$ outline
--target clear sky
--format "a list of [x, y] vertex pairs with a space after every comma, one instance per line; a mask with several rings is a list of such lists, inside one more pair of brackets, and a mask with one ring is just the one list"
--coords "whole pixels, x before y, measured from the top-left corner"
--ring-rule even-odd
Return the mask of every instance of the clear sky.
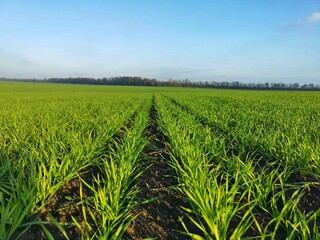
[[155, 78], [159, 80], [178, 79], [188, 79], [192, 81], [219, 81], [309, 83], [320, 84], [320, 0], [103, 0], [0, 0], [0, 77], [15, 78], [86, 77], [137, 76]]

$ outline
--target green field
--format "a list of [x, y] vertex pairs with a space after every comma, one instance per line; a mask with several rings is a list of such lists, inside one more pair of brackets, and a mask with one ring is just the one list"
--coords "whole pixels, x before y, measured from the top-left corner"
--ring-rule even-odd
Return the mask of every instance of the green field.
[[[0, 239], [141, 239], [145, 238], [176, 239], [320, 239], [320, 93], [299, 91], [257, 91], [184, 88], [104, 86], [9, 82], [0, 82]], [[168, 206], [168, 212], [174, 212], [174, 216], [159, 210], [161, 204]]]

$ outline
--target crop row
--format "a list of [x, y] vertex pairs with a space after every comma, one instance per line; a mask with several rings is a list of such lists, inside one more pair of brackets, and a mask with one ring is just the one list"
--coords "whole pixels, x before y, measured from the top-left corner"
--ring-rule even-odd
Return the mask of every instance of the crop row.
[[158, 99], [157, 103], [161, 126], [166, 135], [170, 138], [171, 156], [171, 164], [176, 170], [179, 176], [180, 184], [179, 188], [189, 201], [192, 208], [184, 209], [190, 213], [189, 217], [203, 234], [196, 234], [186, 229], [191, 237], [197, 239], [237, 239], [245, 237], [256, 239], [319, 239], [319, 217], [320, 213], [319, 200], [316, 196], [319, 192], [319, 132], [314, 131], [320, 127], [318, 122], [311, 118], [320, 111], [313, 111], [314, 106], [297, 107], [295, 103], [289, 102], [285, 108], [284, 102], [267, 99], [253, 98], [246, 99], [227, 97], [169, 94]]
[[[280, 99], [275, 99], [251, 97], [246, 99], [233, 97], [199, 97], [195, 98], [179, 97], [180, 105], [188, 108], [190, 112], [200, 118], [218, 134], [224, 137], [226, 141], [226, 145], [229, 146], [228, 153], [244, 157], [249, 154], [254, 155], [259, 159], [261, 158], [266, 161], [276, 161], [284, 166], [288, 166], [294, 168], [296, 172], [315, 174], [319, 175], [320, 164], [319, 139], [320, 139], [319, 108], [315, 103], [311, 104], [310, 97], [302, 100], [300, 98], [292, 99], [285, 95]], [[177, 99], [172, 100], [177, 104]], [[299, 104], [295, 103], [300, 100]]]
[[[11, 96], [7, 95], [1, 99], [0, 134], [0, 220], [0, 239], [13, 239], [25, 236], [34, 232], [35, 226], [39, 226], [48, 238], [54, 238], [48, 229], [53, 223], [63, 236], [68, 238], [68, 229], [76, 227], [82, 236], [104, 239], [109, 239], [110, 234], [115, 236], [123, 234], [124, 225], [128, 224], [131, 201], [134, 191], [130, 183], [134, 177], [138, 175], [135, 162], [144, 144], [143, 138], [141, 134], [147, 123], [150, 101], [148, 96], [138, 98], [133, 96], [124, 98], [120, 95], [103, 96], [95, 95], [82, 96], [74, 95], [48, 96], [44, 94], [21, 95]], [[74, 199], [63, 199], [72, 203], [68, 208], [76, 206], [82, 211], [82, 217], [89, 220], [82, 223], [78, 221], [76, 217], [72, 217], [72, 222], [59, 222], [52, 216], [56, 213], [49, 211], [48, 205], [66, 185], [75, 178], [81, 179], [79, 192]], [[88, 179], [82, 179], [81, 175], [93, 168], [98, 168], [97, 173]], [[47, 221], [40, 219], [40, 214], [45, 214]], [[84, 188], [88, 189], [89, 194], [81, 194]], [[121, 133], [121, 138], [113, 138]], [[60, 211], [68, 209], [56, 209]]]

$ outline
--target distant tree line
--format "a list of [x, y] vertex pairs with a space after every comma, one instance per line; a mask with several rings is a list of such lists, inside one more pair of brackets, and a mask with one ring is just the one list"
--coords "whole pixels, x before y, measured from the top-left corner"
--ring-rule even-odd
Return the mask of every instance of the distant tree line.
[[100, 78], [86, 78], [82, 77], [72, 78], [61, 78], [35, 79], [8, 79], [2, 78], [2, 80], [32, 81], [41, 82], [61, 83], [74, 84], [80, 84], [103, 85], [114, 85], [137, 86], [160, 86], [183, 87], [212, 88], [233, 89], [250, 89], [273, 90], [320, 90], [320, 85], [314, 84], [305, 84], [301, 85], [298, 83], [268, 83], [270, 82], [262, 83], [244, 83], [237, 81], [230, 82], [224, 81], [203, 81], [193, 82], [187, 79], [182, 80], [178, 80], [170, 79], [167, 81], [160, 81], [155, 79], [145, 78], [133, 76], [118, 76], [120, 77]]
[[168, 81], [159, 81], [155, 79], [143, 78], [139, 77], [123, 76], [118, 77], [102, 78], [94, 79], [96, 78], [50, 78], [43, 81], [46, 81], [56, 83], [84, 84], [105, 85], [115, 85], [138, 86], [161, 86], [184, 87], [214, 88], [233, 89], [256, 89], [291, 90], [320, 90], [320, 85], [310, 84], [305, 84], [301, 85], [298, 83], [292, 83], [288, 84], [284, 83], [244, 83], [237, 81], [232, 82], [222, 81], [212, 81], [210, 82], [206, 81], [192, 82], [188, 79], [180, 80], [169, 79]]
[[138, 86], [159, 86], [157, 81], [156, 79], [152, 79], [137, 77], [126, 76], [122, 76], [120, 77], [100, 78], [97, 79], [93, 78], [83, 78], [77, 77], [79, 78], [50, 78], [46, 80], [43, 81], [46, 81], [56, 83], [60, 83], [79, 84], [83, 84], [104, 85], [117, 85]]

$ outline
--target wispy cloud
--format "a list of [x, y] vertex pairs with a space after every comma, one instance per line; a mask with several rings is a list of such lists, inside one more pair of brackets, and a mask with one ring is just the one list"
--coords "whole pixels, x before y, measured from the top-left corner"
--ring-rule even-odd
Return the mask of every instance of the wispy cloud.
[[282, 29], [287, 30], [298, 28], [305, 27], [311, 24], [313, 24], [320, 23], [320, 12], [315, 12], [311, 14], [303, 19], [297, 20], [299, 21], [289, 23], [282, 26]]
[[312, 13], [307, 19], [308, 22], [313, 22], [311, 23], [320, 22], [320, 12], [314, 12], [316, 13]]

